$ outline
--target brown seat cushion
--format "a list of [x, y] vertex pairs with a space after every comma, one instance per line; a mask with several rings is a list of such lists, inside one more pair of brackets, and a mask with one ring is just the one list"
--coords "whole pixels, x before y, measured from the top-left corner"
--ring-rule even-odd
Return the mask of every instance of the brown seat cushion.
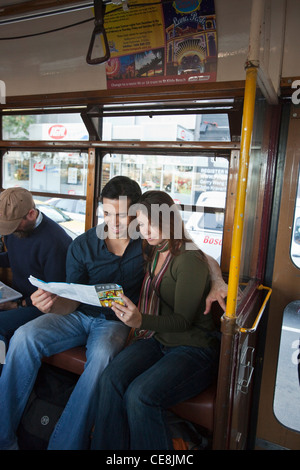
[[81, 375], [84, 369], [84, 366], [86, 362], [86, 353], [85, 355], [86, 348], [83, 346], [78, 346], [54, 355], [49, 357], [44, 357], [42, 361], [55, 366], [67, 370], [76, 374]]
[[[171, 408], [172, 411], [182, 418], [197, 424], [213, 432], [214, 414], [214, 407], [216, 392], [216, 385], [212, 385], [197, 396], [186, 401], [178, 404]], [[86, 360], [85, 347], [83, 346], [78, 346], [49, 357], [45, 357], [43, 361], [54, 366], [70, 371], [79, 375], [82, 374]]]
[[180, 417], [188, 421], [190, 421], [203, 427], [212, 432], [214, 424], [214, 409], [216, 394], [216, 383], [202, 392], [198, 395], [192, 398], [181, 403], [178, 403], [170, 409]]

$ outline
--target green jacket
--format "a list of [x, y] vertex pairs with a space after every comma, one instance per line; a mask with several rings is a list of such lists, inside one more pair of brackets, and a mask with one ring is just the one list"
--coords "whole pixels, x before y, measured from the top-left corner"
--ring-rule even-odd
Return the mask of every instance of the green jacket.
[[196, 251], [195, 250], [184, 251], [172, 259], [161, 282], [160, 289], [160, 312], [159, 316], [149, 315], [143, 315], [141, 329], [146, 329], [155, 331], [155, 337], [158, 341], [167, 346], [172, 346], [187, 345], [201, 347], [212, 346], [216, 344], [216, 338], [209, 333], [215, 329], [211, 313], [204, 315], [205, 307], [205, 301], [210, 289], [210, 278], [208, 265], [200, 259]]

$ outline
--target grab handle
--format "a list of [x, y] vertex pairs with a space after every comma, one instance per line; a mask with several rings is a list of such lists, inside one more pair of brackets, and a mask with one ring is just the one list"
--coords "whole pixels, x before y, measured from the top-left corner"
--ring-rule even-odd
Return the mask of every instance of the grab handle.
[[239, 330], [239, 332], [244, 333], [252, 333], [256, 331], [260, 321], [265, 309], [267, 303], [271, 295], [272, 291], [272, 289], [268, 287], [261, 285], [259, 285], [258, 288], [260, 290], [264, 290], [262, 289], [268, 290], [268, 292], [261, 307], [255, 320], [251, 328], [245, 328], [241, 327]]
[[[104, 22], [105, 6], [102, 2], [102, 0], [94, 0], [95, 20], [95, 24], [94, 28], [90, 42], [86, 59], [86, 62], [91, 65], [100, 64], [107, 61], [110, 57], [110, 51], [107, 38], [106, 32], [104, 26]], [[97, 34], [102, 35], [104, 46], [104, 55], [101, 57], [92, 59], [92, 54], [96, 37]]]

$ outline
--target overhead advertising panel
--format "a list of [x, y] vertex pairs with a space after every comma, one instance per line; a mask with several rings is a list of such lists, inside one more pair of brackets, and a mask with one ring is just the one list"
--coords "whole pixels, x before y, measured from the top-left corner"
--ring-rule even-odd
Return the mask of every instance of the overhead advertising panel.
[[110, 49], [111, 56], [106, 65], [107, 88], [112, 89], [131, 87], [158, 86], [202, 82], [216, 81], [217, 53], [217, 38], [214, 0], [176, 0], [172, 2], [161, 4], [156, 0], [151, 0], [146, 4], [140, 0], [134, 0], [129, 3], [128, 12], [121, 7], [111, 6], [107, 8], [104, 24]]

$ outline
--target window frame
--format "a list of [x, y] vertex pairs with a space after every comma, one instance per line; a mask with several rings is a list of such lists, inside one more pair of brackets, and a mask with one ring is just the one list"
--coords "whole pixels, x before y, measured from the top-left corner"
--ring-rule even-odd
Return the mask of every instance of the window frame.
[[[240, 98], [217, 98], [201, 100], [189, 99], [178, 99], [178, 95], [167, 101], [160, 100], [153, 102], [145, 100], [144, 94], [143, 101], [139, 98], [126, 103], [121, 101], [117, 104], [113, 101], [105, 104], [81, 105], [74, 107], [55, 107], [41, 110], [41, 108], [3, 109], [1, 116], [6, 115], [22, 114], [26, 115], [52, 113], [63, 114], [73, 112], [79, 112], [89, 134], [89, 141], [71, 141], [20, 141], [0, 141], [0, 151], [12, 150], [43, 151], [59, 151], [59, 150], [88, 152], [87, 195], [75, 195], [49, 192], [45, 193], [33, 191], [34, 196], [42, 196], [72, 199], [86, 199], [86, 209], [85, 230], [93, 227], [97, 218], [97, 209], [100, 196], [102, 167], [102, 162], [104, 155], [111, 152], [157, 154], [165, 155], [170, 154], [187, 155], [191, 156], [203, 151], [217, 154], [221, 156], [225, 155], [230, 160], [229, 167], [229, 172], [231, 171], [232, 153], [239, 149], [238, 137], [241, 122], [242, 108]], [[227, 113], [228, 117], [231, 140], [215, 142], [203, 141], [101, 141], [103, 116], [121, 114], [122, 116], [135, 114], [149, 115], [188, 114], [204, 113], [208, 114]], [[234, 203], [230, 203], [235, 193], [233, 186], [237, 183], [235, 163], [233, 169], [233, 174], [228, 181], [228, 194], [232, 197], [226, 197], [230, 215], [225, 216], [223, 242], [227, 246], [225, 260], [221, 262], [226, 273], [229, 269], [229, 257], [231, 242], [231, 232], [233, 220]], [[195, 211], [197, 207], [192, 205], [184, 209]], [[2, 189], [2, 164], [1, 166], [1, 191]]]

